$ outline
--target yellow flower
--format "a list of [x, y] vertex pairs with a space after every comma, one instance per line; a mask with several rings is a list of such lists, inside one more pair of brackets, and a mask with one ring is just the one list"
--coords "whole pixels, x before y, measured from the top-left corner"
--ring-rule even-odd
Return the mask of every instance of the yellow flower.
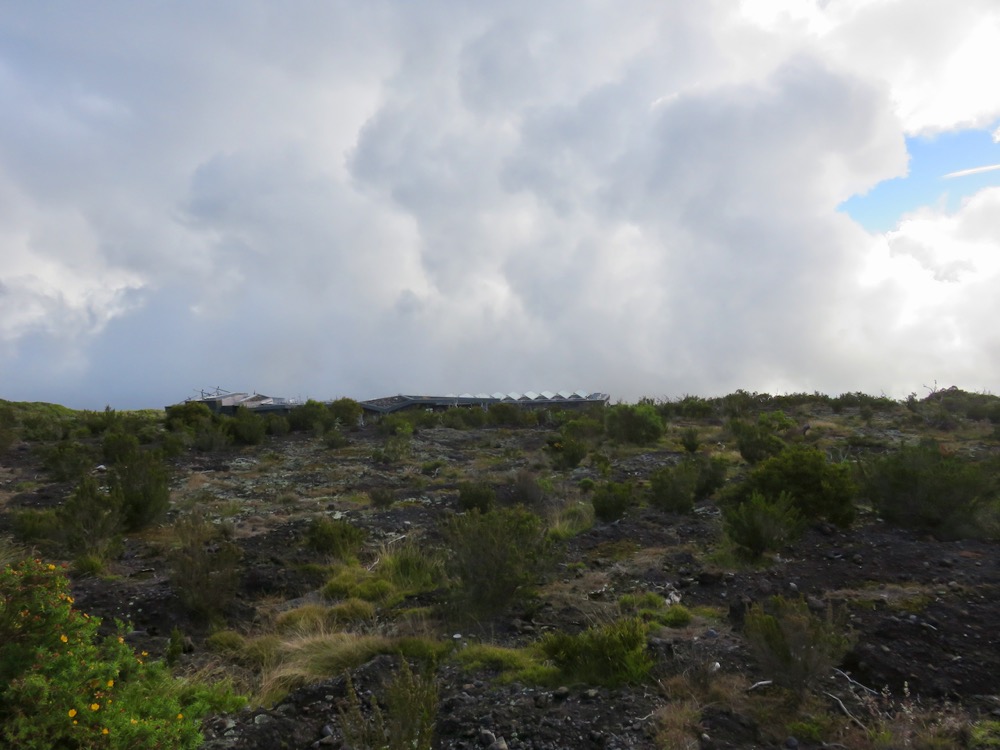
[[121, 636], [119, 636], [118, 639], [119, 644], [120, 644], [124, 643], [124, 638]]
[[182, 720], [184, 717], [182, 713], [178, 713], [177, 718], [178, 720]]
[[71, 718], [76, 716], [77, 714], [77, 710], [75, 709], [70, 709], [68, 712], [68, 716]]
[[109, 732], [108, 728], [103, 728], [102, 730], [102, 734], [105, 735], [109, 734]]
[[55, 570], [56, 566], [53, 564], [48, 564], [47, 569], [51, 571], [54, 570]]
[[107, 687], [109, 687], [109, 688], [114, 686], [114, 680], [112, 679], [107, 681]]
[[90, 705], [90, 709], [93, 711], [96, 711], [100, 709], [100, 704], [95, 702]]
[[63, 643], [67, 643], [68, 642], [68, 638], [65, 634], [61, 634], [63, 635], [60, 635], [60, 639]]
[[131, 724], [134, 725], [138, 724], [138, 721], [134, 718], [133, 717], [130, 721]]
[[147, 651], [142, 651], [141, 654], [141, 656], [146, 657], [149, 655]]

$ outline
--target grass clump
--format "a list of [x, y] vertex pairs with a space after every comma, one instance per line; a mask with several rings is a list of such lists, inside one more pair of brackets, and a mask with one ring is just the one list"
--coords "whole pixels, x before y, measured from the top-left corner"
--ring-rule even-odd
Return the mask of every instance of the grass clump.
[[382, 548], [379, 557], [379, 563], [375, 571], [378, 576], [388, 581], [405, 596], [436, 589], [445, 583], [445, 562], [443, 556], [412, 539], [406, 539], [402, 543]]
[[384, 578], [379, 577], [359, 565], [353, 564], [339, 567], [321, 589], [321, 593], [324, 598], [330, 600], [343, 600], [355, 598], [374, 603], [387, 603], [399, 597], [398, 593], [392, 583]]
[[366, 535], [364, 530], [345, 521], [322, 516], [312, 519], [306, 531], [305, 538], [305, 545], [313, 551], [346, 561], [353, 560], [365, 541]]
[[647, 678], [653, 662], [646, 649], [646, 626], [639, 618], [626, 618], [601, 627], [591, 628], [575, 635], [559, 632], [547, 634], [539, 644], [541, 651], [557, 666], [564, 677], [569, 681], [613, 687], [624, 684], [641, 682]]

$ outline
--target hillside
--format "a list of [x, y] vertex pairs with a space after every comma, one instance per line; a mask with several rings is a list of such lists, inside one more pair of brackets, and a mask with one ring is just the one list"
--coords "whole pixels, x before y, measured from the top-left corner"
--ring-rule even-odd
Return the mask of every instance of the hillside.
[[[50, 405], [0, 402], [0, 549], [6, 562], [33, 555], [69, 576], [72, 609], [102, 619], [102, 633], [114, 633], [114, 620], [128, 623], [122, 636], [139, 660], [163, 661], [183, 686], [175, 712], [203, 734], [206, 748], [412, 747], [493, 748], [999, 747], [1000, 743], [999, 635], [1000, 398], [950, 389], [902, 402], [859, 394], [735, 394], [578, 411], [525, 412], [513, 407], [395, 414], [361, 426], [354, 402], [310, 403], [287, 415], [221, 417], [196, 404], [164, 412], [77, 412]], [[129, 747], [122, 730], [95, 723], [82, 747]], [[0, 613], [0, 634], [21, 637], [12, 599]], [[215, 696], [194, 702], [195, 687]], [[127, 688], [127, 670], [112, 679]]]

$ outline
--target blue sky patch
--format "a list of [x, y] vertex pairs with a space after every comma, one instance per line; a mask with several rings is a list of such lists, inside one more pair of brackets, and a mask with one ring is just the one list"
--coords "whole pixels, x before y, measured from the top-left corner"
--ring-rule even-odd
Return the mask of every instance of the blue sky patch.
[[1000, 169], [950, 177], [946, 175], [965, 170], [1000, 164], [1000, 144], [994, 142], [992, 135], [998, 125], [994, 124], [990, 128], [938, 134], [934, 136], [908, 138], [906, 142], [910, 159], [908, 176], [885, 181], [877, 185], [865, 195], [855, 195], [838, 207], [869, 231], [884, 232], [894, 229], [903, 215], [924, 206], [934, 206], [952, 211], [959, 207], [963, 199], [986, 187], [1000, 185]]

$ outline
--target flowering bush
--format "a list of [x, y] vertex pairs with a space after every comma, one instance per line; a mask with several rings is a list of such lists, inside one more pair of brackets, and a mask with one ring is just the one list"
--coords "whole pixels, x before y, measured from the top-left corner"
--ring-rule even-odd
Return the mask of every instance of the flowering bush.
[[30, 559], [5, 567], [0, 575], [0, 745], [35, 750], [54, 748], [109, 748], [113, 750], [196, 748], [202, 740], [196, 720], [208, 710], [240, 702], [230, 694], [197, 695], [197, 699], [181, 700], [188, 687], [174, 680], [163, 663], [150, 663], [134, 653], [120, 634], [101, 638], [98, 633], [100, 621], [74, 609], [66, 577], [53, 565]]

